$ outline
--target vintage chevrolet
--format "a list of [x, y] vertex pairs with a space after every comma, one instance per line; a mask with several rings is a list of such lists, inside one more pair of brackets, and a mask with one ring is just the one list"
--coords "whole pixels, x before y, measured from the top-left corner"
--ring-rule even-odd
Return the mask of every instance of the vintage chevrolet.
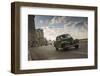
[[75, 47], [77, 50], [79, 47], [79, 40], [78, 39], [74, 39], [70, 36], [72, 35], [67, 34], [63, 34], [61, 35], [60, 35], [56, 37], [56, 41], [54, 42], [54, 46], [56, 49], [57, 50], [61, 49], [59, 48], [65, 49], [71, 47]]

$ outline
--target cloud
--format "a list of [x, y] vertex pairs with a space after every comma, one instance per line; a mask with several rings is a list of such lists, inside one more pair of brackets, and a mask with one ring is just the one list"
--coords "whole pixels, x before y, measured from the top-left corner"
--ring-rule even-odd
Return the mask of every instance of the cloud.
[[[50, 40], [55, 40], [56, 36], [66, 33], [70, 34], [75, 38], [82, 39], [83, 38], [87, 38], [88, 36], [87, 37], [88, 33], [87, 35], [88, 25], [88, 18], [86, 17], [75, 17], [61, 16], [50, 16], [52, 17], [48, 16], [44, 16], [46, 17], [40, 16], [36, 21], [37, 21], [36, 27], [41, 28], [44, 30], [44, 35], [48, 40], [52, 39]], [[41, 23], [38, 22], [39, 20], [40, 22]], [[62, 25], [63, 27], [64, 28], [61, 27]], [[43, 17], [43, 19], [41, 18]], [[43, 27], [40, 27], [41, 26]]]
[[55, 16], [51, 19], [50, 24], [54, 24], [65, 23], [66, 22], [65, 19], [67, 17], [60, 16], [56, 17], [58, 16]]

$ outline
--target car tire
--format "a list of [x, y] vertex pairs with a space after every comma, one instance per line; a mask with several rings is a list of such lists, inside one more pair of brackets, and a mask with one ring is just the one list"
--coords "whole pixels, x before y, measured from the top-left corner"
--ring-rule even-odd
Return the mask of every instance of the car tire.
[[79, 45], [75, 45], [75, 48], [78, 49], [79, 47]]

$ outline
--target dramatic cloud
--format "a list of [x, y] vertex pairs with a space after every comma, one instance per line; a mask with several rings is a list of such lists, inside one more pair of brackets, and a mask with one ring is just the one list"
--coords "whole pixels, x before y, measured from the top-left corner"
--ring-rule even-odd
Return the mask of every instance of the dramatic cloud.
[[55, 40], [56, 36], [67, 33], [70, 34], [75, 38], [81, 39], [86, 38], [87, 38], [88, 24], [88, 18], [86, 17], [76, 17], [62, 16], [35, 16], [35, 25], [36, 29], [40, 28], [43, 29], [44, 33], [44, 36], [49, 40]]

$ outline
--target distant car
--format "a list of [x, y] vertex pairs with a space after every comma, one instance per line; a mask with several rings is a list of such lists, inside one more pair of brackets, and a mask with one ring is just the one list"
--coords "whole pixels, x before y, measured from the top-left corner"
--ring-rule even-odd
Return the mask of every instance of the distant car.
[[65, 49], [71, 47], [75, 47], [77, 50], [79, 47], [79, 40], [77, 39], [74, 40], [71, 36], [72, 35], [67, 34], [63, 34], [61, 35], [56, 37], [56, 41], [54, 42], [54, 46], [56, 49], [57, 50], [61, 49], [59, 48]]

